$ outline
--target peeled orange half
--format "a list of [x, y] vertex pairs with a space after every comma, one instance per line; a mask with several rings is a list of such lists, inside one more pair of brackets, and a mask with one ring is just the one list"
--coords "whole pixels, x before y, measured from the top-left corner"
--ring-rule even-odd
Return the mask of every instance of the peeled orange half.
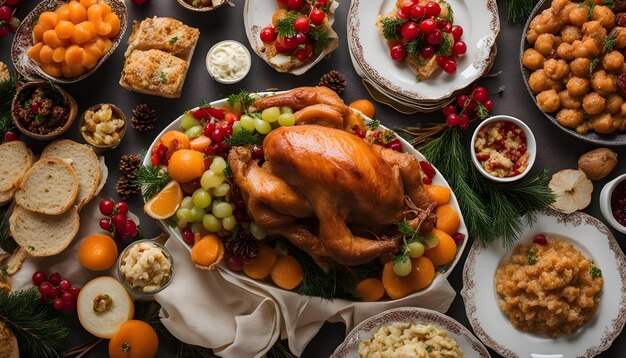
[[174, 215], [180, 206], [183, 198], [183, 192], [181, 186], [177, 181], [174, 180], [169, 183], [156, 195], [147, 202], [144, 206], [144, 210], [147, 215], [155, 219], [166, 219]]

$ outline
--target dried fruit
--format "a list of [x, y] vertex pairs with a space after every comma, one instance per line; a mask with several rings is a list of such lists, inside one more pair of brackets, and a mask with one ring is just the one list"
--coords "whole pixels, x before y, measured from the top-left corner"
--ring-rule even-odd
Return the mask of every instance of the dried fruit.
[[617, 154], [608, 148], [599, 148], [594, 150], [593, 150], [586, 153], [581, 156], [578, 161], [578, 169], [582, 170], [586, 174], [587, 178], [594, 181], [603, 179], [610, 174], [617, 164]]
[[564, 213], [571, 213], [585, 208], [590, 204], [593, 190], [593, 184], [587, 177], [584, 172], [580, 170], [567, 169], [556, 173], [552, 177], [549, 183], [549, 187], [555, 193], [555, 202], [551, 205], [554, 209]]

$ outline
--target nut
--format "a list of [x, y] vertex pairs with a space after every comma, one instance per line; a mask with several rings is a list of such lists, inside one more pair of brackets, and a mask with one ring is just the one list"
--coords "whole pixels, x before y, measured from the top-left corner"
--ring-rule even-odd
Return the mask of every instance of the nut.
[[592, 180], [601, 180], [610, 174], [617, 164], [617, 154], [608, 148], [600, 148], [593, 150], [586, 153], [581, 156], [578, 161], [578, 168], [583, 171], [588, 178]]

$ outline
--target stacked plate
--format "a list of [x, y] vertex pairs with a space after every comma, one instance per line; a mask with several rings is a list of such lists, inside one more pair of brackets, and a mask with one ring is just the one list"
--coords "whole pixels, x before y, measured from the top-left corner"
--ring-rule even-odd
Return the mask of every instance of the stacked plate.
[[386, 14], [394, 10], [396, 6], [396, 0], [352, 0], [348, 18], [348, 41], [351, 59], [356, 72], [362, 77], [364, 85], [376, 101], [386, 104], [403, 113], [430, 112], [440, 109], [454, 100], [457, 94], [484, 75], [490, 70], [496, 55], [496, 40], [500, 27], [496, 0], [476, 0], [471, 2], [462, 0], [448, 0], [454, 14], [454, 24], [462, 26], [464, 30], [463, 39], [467, 46], [467, 53], [458, 59], [456, 73], [449, 75], [439, 70], [430, 78], [420, 82], [416, 82], [416, 76], [406, 63], [393, 61], [390, 56], [387, 41], [383, 39], [375, 25], [378, 16]]

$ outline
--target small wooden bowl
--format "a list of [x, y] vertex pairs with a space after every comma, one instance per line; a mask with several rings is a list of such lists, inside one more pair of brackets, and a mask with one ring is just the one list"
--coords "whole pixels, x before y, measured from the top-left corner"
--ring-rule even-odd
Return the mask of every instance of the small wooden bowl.
[[[17, 90], [12, 102], [11, 113], [13, 122], [18, 129], [27, 136], [39, 140], [49, 141], [59, 136], [69, 129], [76, 117], [78, 108], [76, 101], [71, 95], [59, 86], [49, 81], [33, 81], [23, 85]], [[60, 127], [46, 134], [42, 134], [34, 133], [23, 127], [20, 120], [17, 117], [16, 112], [20, 105], [20, 100], [25, 93], [45, 86], [50, 86], [62, 95], [65, 105], [67, 106], [69, 111], [65, 123]]]
[[209, 12], [214, 10], [226, 4], [230, 6], [230, 7], [234, 7], [235, 5], [229, 0], [224, 0], [219, 4], [215, 6], [210, 6], [198, 8], [199, 7], [195, 7], [188, 3], [184, 0], [177, 0], [178, 4], [188, 10], [195, 12]]
[[[124, 137], [127, 130], [127, 120], [125, 115], [123, 111], [118, 107], [113, 104], [109, 103], [100, 103], [102, 104], [97, 104], [90, 107], [84, 111], [79, 120], [79, 130], [82, 137], [87, 144], [92, 147], [97, 151], [102, 151], [115, 148], [120, 145]], [[85, 132], [81, 130], [85, 121], [85, 115], [87, 111], [96, 111], [100, 109], [104, 104], [108, 104], [110, 106], [113, 113], [113, 117], [122, 119], [124, 121], [124, 125], [121, 129], [120, 136], [118, 141], [109, 145], [103, 144], [97, 144], [92, 142], [90, 138], [86, 136]]]

